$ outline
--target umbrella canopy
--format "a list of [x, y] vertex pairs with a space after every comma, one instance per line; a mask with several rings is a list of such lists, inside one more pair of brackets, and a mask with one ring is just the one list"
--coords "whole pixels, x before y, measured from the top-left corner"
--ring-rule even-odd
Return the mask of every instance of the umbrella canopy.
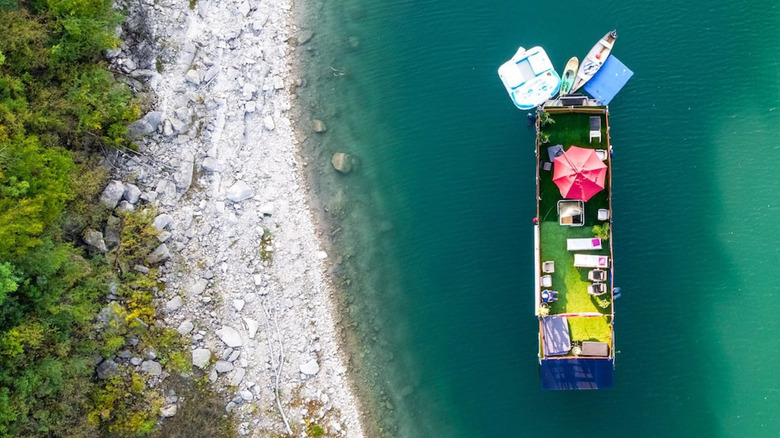
[[594, 195], [604, 189], [607, 167], [599, 157], [594, 149], [572, 146], [554, 159], [554, 167], [553, 180], [560, 190], [561, 194], [564, 198], [587, 201]]

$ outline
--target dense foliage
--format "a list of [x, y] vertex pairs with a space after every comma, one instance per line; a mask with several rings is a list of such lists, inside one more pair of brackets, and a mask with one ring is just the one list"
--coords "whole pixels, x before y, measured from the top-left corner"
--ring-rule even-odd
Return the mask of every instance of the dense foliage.
[[[102, 52], [116, 46], [115, 29], [122, 19], [111, 7], [111, 0], [0, 0], [0, 437], [44, 437], [141, 436], [154, 431], [162, 399], [147, 387], [144, 377], [129, 370], [104, 381], [96, 377], [95, 366], [121, 348], [156, 349], [164, 366], [184, 371], [189, 366], [178, 339], [153, 326], [154, 312], [152, 301], [156, 271], [147, 274], [131, 273], [127, 266], [142, 258], [155, 238], [148, 230], [149, 214], [125, 215], [119, 218], [125, 228], [118, 248], [105, 255], [86, 255], [79, 241], [80, 232], [88, 225], [99, 229], [111, 213], [97, 207], [95, 201], [106, 180], [106, 171], [95, 165], [99, 151], [125, 145], [126, 125], [140, 114], [127, 87], [116, 81], [101, 59]], [[113, 317], [96, 331], [98, 316], [108, 307]], [[107, 307], [106, 295], [110, 291], [121, 299]], [[136, 338], [134, 346], [128, 345], [128, 338]]]

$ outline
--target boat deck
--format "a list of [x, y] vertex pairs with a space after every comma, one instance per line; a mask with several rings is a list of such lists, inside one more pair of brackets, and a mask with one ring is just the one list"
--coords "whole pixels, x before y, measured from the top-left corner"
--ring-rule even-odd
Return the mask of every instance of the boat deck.
[[[594, 105], [586, 100], [586, 106], [559, 106], [561, 101], [550, 101], [543, 109], [555, 123], [545, 123], [541, 113], [537, 120], [537, 213], [535, 263], [537, 273], [535, 310], [540, 319], [540, 360], [575, 359], [581, 364], [587, 359], [614, 361], [613, 302], [613, 260], [611, 226], [608, 239], [601, 240], [599, 249], [588, 247], [594, 237], [593, 226], [611, 225], [611, 186], [612, 182], [608, 111], [607, 107]], [[595, 149], [607, 167], [605, 188], [583, 203], [584, 211], [578, 219], [582, 222], [581, 226], [568, 225], [570, 218], [560, 216], [559, 203], [563, 198], [558, 187], [553, 181], [554, 166], [547, 149], [558, 145], [567, 150], [571, 145]], [[543, 324], [546, 317], [564, 317], [568, 325], [571, 347], [568, 351], [546, 351], [547, 340]], [[607, 262], [608, 266], [597, 268], [607, 277], [603, 281], [607, 292], [597, 296], [588, 293], [588, 287], [595, 283], [589, 279], [589, 273], [597, 267], [574, 266], [577, 253], [578, 262]], [[591, 138], [590, 117], [600, 116], [600, 138]], [[557, 291], [557, 300], [546, 304], [542, 297], [545, 291]], [[554, 272], [544, 272], [545, 262], [553, 262]], [[599, 217], [599, 210], [608, 217]], [[548, 287], [545, 280], [552, 281]]]

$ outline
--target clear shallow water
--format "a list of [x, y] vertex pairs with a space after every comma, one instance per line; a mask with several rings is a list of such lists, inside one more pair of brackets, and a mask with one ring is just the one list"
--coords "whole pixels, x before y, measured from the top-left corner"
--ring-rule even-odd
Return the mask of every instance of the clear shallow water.
[[[326, 121], [328, 132], [308, 135], [305, 150], [340, 258], [335, 259], [334, 274], [342, 286], [353, 363], [372, 412], [388, 437], [474, 437], [597, 434], [601, 436], [776, 436], [780, 419], [780, 379], [777, 375], [779, 308], [776, 230], [780, 227], [777, 172], [780, 167], [780, 63], [775, 56], [780, 52], [780, 8], [769, 0], [739, 4], [724, 1], [661, 7], [643, 2], [591, 2], [587, 9], [572, 1], [532, 6], [507, 1], [478, 6], [464, 0], [441, 3], [349, 1], [309, 3], [315, 37], [300, 49], [308, 83], [299, 91], [312, 117]], [[543, 45], [560, 71], [570, 56], [582, 57], [601, 35], [615, 27], [620, 35], [614, 53], [636, 73], [610, 107], [615, 160], [614, 216], [616, 281], [625, 291], [617, 306], [617, 371], [614, 391], [541, 393], [536, 358], [536, 321], [532, 314], [533, 270], [531, 220], [535, 212], [533, 137], [523, 113], [513, 108], [495, 71], [519, 46]], [[358, 158], [358, 170], [346, 176], [333, 173], [329, 157], [340, 150]]]

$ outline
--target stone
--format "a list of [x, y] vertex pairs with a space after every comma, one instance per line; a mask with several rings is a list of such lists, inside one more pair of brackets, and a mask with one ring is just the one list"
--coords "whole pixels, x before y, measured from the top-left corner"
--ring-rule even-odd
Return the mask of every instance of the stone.
[[103, 233], [99, 231], [89, 228], [84, 230], [82, 237], [85, 243], [89, 246], [90, 250], [102, 253], [107, 253], [108, 249], [104, 239]]
[[166, 119], [163, 124], [163, 130], [162, 132], [164, 136], [169, 137], [173, 135], [175, 131], [174, 131], [172, 122], [168, 119]]
[[232, 303], [233, 307], [237, 312], [241, 312], [243, 310], [245, 303], [245, 301], [241, 299], [234, 299]]
[[246, 371], [244, 368], [236, 368], [232, 373], [229, 379], [229, 381], [230, 385], [236, 387], [240, 385], [241, 381], [243, 381], [244, 377], [245, 377]]
[[[253, 277], [253, 281], [255, 286], [261, 286], [263, 282], [263, 278], [262, 274], [254, 274]], [[262, 235], [259, 236], [262, 237]]]
[[258, 321], [255, 320], [251, 318], [244, 318], [244, 320], [248, 334], [250, 339], [254, 339], [259, 327]]
[[204, 369], [209, 362], [211, 358], [211, 354], [210, 350], [204, 348], [200, 348], [192, 351], [192, 364], [200, 369]]
[[152, 376], [158, 376], [162, 374], [162, 367], [160, 363], [151, 360], [147, 360], [142, 363], [140, 367], [141, 371], [142, 371]]
[[174, 402], [174, 404], [167, 405], [162, 408], [160, 412], [160, 415], [164, 418], [169, 418], [175, 416], [177, 412], [177, 406]]
[[221, 161], [216, 158], [212, 157], [205, 157], [201, 165], [204, 170], [210, 172], [221, 172], [225, 170], [225, 165]]
[[140, 189], [136, 185], [128, 183], [125, 187], [123, 194], [124, 199], [128, 201], [129, 203], [134, 204], [138, 202], [142, 193]]
[[275, 124], [273, 118], [270, 116], [266, 116], [263, 120], [263, 125], [267, 131], [273, 131], [275, 128]]
[[194, 324], [189, 320], [185, 320], [178, 326], [177, 331], [180, 335], [184, 335], [190, 333], [194, 328]]
[[147, 263], [152, 265], [160, 263], [168, 260], [171, 256], [167, 246], [163, 243], [157, 247], [154, 251], [147, 256]]
[[224, 360], [221, 360], [216, 362], [215, 366], [215, 370], [219, 373], [221, 374], [226, 373], [231, 371], [235, 368], [233, 364], [229, 362]]
[[250, 390], [244, 389], [239, 392], [239, 394], [244, 401], [248, 401], [247, 402], [252, 400], [254, 396], [253, 395]]
[[232, 352], [227, 360], [228, 362], [233, 363], [240, 357], [241, 353], [241, 351], [240, 350], [236, 350]]
[[180, 296], [176, 295], [176, 296], [172, 298], [165, 303], [165, 311], [169, 313], [174, 312], [180, 309], [184, 304]]
[[135, 210], [134, 205], [125, 200], [122, 200], [116, 208], [117, 211], [122, 212], [130, 212]]
[[314, 34], [312, 30], [304, 29], [306, 30], [301, 30], [298, 34], [297, 39], [298, 45], [302, 45], [308, 42], [312, 38]]
[[171, 223], [173, 219], [171, 215], [167, 214], [163, 214], [156, 216], [151, 225], [159, 232], [168, 227]]
[[218, 337], [227, 345], [230, 347], [241, 347], [243, 344], [241, 337], [237, 330], [228, 326], [224, 326], [215, 332]]
[[228, 414], [229, 413], [233, 411], [237, 405], [235, 402], [231, 401], [226, 405], [225, 410]]
[[354, 160], [349, 154], [338, 152], [333, 155], [331, 162], [334, 168], [338, 171], [344, 174], [351, 172], [353, 168]]
[[100, 198], [100, 202], [107, 207], [111, 209], [115, 208], [124, 195], [125, 185], [120, 181], [116, 180], [112, 180], [104, 190]]
[[317, 259], [322, 260], [326, 259], [328, 256], [326, 252], [324, 251], [318, 251], [316, 254]]
[[312, 376], [317, 374], [319, 371], [319, 366], [316, 360], [313, 359], [301, 365], [300, 368], [301, 373]]
[[272, 216], [274, 212], [274, 205], [271, 203], [264, 203], [259, 207], [258, 211], [261, 215], [266, 216]]
[[245, 1], [240, 4], [238, 9], [240, 14], [243, 16], [247, 16], [249, 13], [251, 9], [250, 8], [249, 2]]
[[216, 77], [219, 72], [220, 72], [221, 68], [219, 64], [213, 64], [205, 74], [203, 78], [204, 81], [208, 83], [209, 82]]
[[199, 72], [195, 69], [190, 69], [185, 75], [185, 80], [190, 83], [197, 86], [201, 83], [201, 76]]
[[143, 359], [139, 357], [133, 357], [130, 359], [130, 363], [134, 366], [137, 366], [141, 364], [143, 361]]
[[253, 197], [254, 193], [250, 186], [246, 182], [242, 181], [238, 181], [226, 191], [226, 197], [227, 199], [233, 202], [240, 202]]
[[162, 120], [163, 112], [153, 111], [148, 113], [141, 119], [128, 125], [128, 133], [133, 138], [139, 138], [152, 133], [156, 132]]
[[313, 121], [313, 128], [316, 133], [322, 133], [326, 132], [327, 129], [324, 122], [322, 120], [316, 119], [314, 120]]
[[119, 365], [111, 359], [106, 359], [99, 364], [96, 369], [97, 375], [99, 379], [108, 379], [114, 376], [120, 374]]
[[134, 270], [143, 274], [146, 274], [150, 272], [150, 269], [144, 265], [136, 264], [133, 268]]
[[192, 183], [194, 164], [194, 155], [188, 151], [184, 151], [181, 156], [181, 159], [178, 170], [174, 176], [177, 191], [178, 190], [184, 192], [188, 190]]
[[110, 249], [114, 248], [119, 245], [120, 241], [122, 224], [120, 219], [113, 215], [112, 215], [107, 218], [106, 223], [103, 234], [104, 234], [104, 240], [108, 248]]
[[164, 243], [170, 239], [172, 237], [172, 233], [166, 230], [164, 230], [157, 235], [157, 239], [160, 243]]
[[201, 278], [197, 280], [188, 286], [186, 290], [186, 293], [188, 297], [198, 296], [204, 292], [208, 284], [207, 280]]

